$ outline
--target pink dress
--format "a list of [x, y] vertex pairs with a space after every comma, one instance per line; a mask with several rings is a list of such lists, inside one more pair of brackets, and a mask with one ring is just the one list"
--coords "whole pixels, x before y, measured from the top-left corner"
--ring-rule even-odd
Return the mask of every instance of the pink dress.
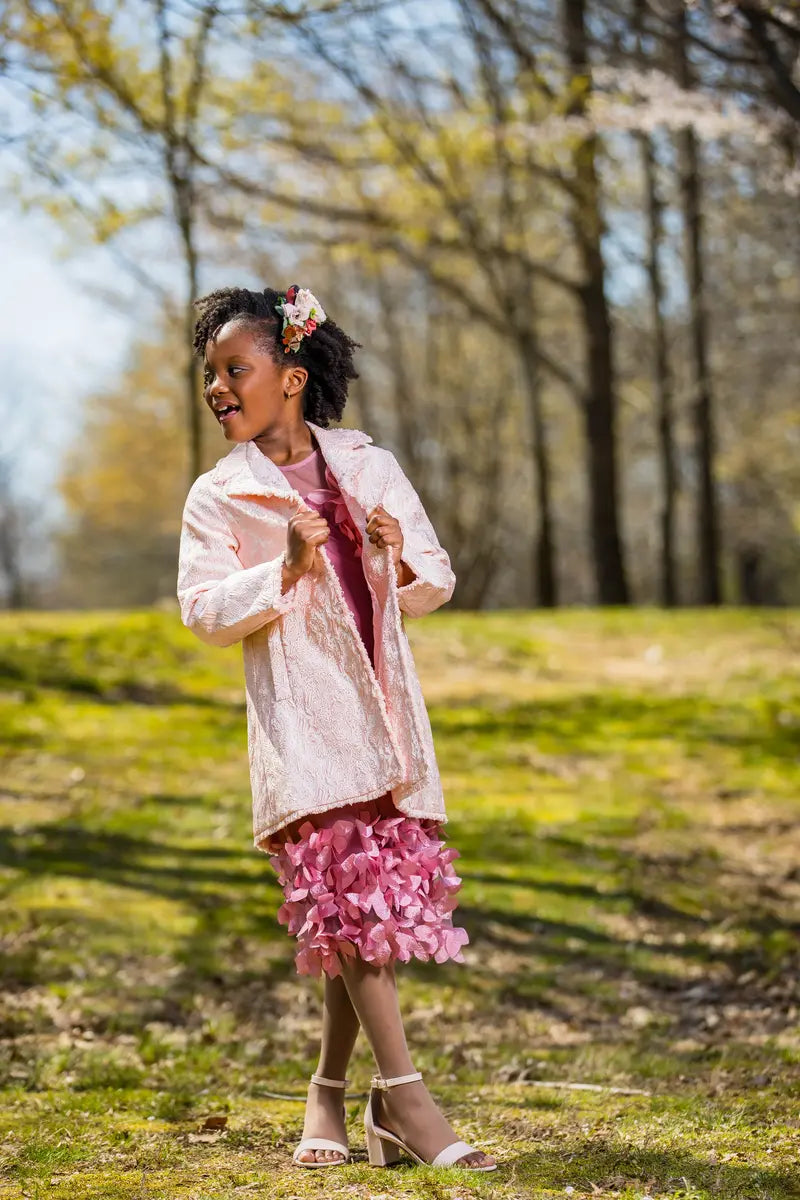
[[342, 588], [374, 667], [373, 607], [370, 591], [361, 565], [362, 543], [361, 535], [350, 516], [335, 479], [317, 447], [309, 456], [297, 463], [280, 467], [287, 480], [303, 497], [308, 504], [327, 520], [330, 530], [328, 541], [323, 544], [339, 578]]
[[[461, 880], [451, 864], [460, 851], [445, 846], [439, 821], [408, 817], [395, 807], [390, 790], [374, 800], [336, 807], [293, 824], [273, 837], [277, 851], [270, 859], [286, 897], [277, 917], [297, 939], [295, 962], [298, 974], [340, 976], [340, 957], [359, 957], [380, 966], [392, 960], [465, 961], [461, 949], [470, 940], [464, 927], [453, 927], [452, 914]], [[318, 448], [302, 461], [280, 468], [289, 483], [329, 522], [330, 534], [325, 546], [374, 668], [373, 608], [371, 594], [361, 565], [362, 537], [348, 512], [335, 478]]]

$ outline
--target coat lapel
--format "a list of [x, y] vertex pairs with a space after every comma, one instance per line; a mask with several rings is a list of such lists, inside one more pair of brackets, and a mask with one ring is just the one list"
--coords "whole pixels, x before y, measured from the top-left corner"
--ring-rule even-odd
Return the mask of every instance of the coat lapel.
[[[217, 465], [216, 476], [228, 496], [247, 496], [256, 495], [292, 498], [297, 496], [278, 466], [258, 449], [252, 441], [237, 444]], [[327, 429], [307, 420], [324, 457], [331, 469], [342, 491], [361, 502], [360, 496], [355, 491], [358, 465], [352, 452], [355, 447], [372, 442], [372, 438], [363, 431], [355, 429]]]

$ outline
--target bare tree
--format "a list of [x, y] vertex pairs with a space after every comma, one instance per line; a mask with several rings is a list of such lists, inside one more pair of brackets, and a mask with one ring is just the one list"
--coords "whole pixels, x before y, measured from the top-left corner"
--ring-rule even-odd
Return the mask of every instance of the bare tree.
[[800, 61], [800, 8], [790, 0], [786, 4], [760, 0], [705, 0], [709, 12], [733, 31], [738, 31], [753, 50], [764, 80], [766, 97], [787, 114], [794, 123], [800, 124], [800, 89], [797, 72]]
[[[645, 262], [649, 290], [653, 344], [652, 353], [652, 372], [661, 473], [660, 560], [660, 597], [665, 608], [678, 604], [678, 591], [675, 555], [675, 514], [678, 482], [677, 475], [673, 404], [673, 376], [668, 352], [664, 294], [665, 290], [661, 264], [661, 252], [664, 241], [664, 202], [660, 193], [657, 160], [653, 135], [648, 130], [638, 130], [635, 135], [639, 145], [645, 191], [647, 234]], [[634, 0], [633, 23], [636, 39], [636, 56], [641, 69], [648, 65], [643, 47], [642, 28], [646, 0]]]
[[3, 581], [6, 608], [19, 610], [27, 605], [28, 589], [25, 575], [23, 550], [24, 540], [24, 522], [19, 502], [12, 489], [13, 475], [10, 462], [4, 459], [0, 464], [0, 575]]
[[[579, 294], [587, 340], [587, 383], [584, 404], [585, 435], [591, 498], [591, 533], [598, 573], [599, 600], [606, 604], [626, 604], [629, 599], [618, 516], [619, 511], [616, 424], [616, 402], [611, 321], [605, 287], [605, 267], [602, 249], [603, 223], [596, 163], [599, 140], [593, 129], [577, 143], [573, 156], [575, 189], [572, 212], [574, 234], [584, 272]], [[566, 60], [570, 71], [569, 115], [585, 116], [593, 72], [589, 58], [585, 0], [562, 0]]]
[[[681, 199], [684, 226], [686, 270], [690, 303], [691, 357], [693, 373], [693, 415], [697, 485], [696, 529], [700, 601], [715, 606], [721, 602], [719, 516], [714, 463], [715, 447], [714, 408], [708, 346], [708, 316], [704, 277], [702, 189], [700, 155], [697, 138], [692, 126], [688, 125], [677, 134]], [[676, 0], [673, 21], [673, 48], [676, 77], [682, 88], [690, 89], [694, 82], [687, 46], [687, 14], [684, 0]]]

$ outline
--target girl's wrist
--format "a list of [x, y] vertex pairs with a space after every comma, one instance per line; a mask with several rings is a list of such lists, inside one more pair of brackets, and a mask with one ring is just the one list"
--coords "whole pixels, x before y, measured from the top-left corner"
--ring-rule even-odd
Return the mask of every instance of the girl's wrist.
[[289, 588], [295, 584], [304, 572], [299, 572], [292, 568], [284, 561], [282, 568], [282, 574], [281, 593], [284, 594]]
[[401, 558], [394, 564], [398, 586], [402, 587], [414, 581], [417, 577], [412, 568]]

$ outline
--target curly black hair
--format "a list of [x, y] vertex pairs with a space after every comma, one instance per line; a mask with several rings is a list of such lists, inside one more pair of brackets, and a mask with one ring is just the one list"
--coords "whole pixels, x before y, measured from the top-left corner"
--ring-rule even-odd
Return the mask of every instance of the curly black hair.
[[[329, 317], [310, 334], [303, 337], [298, 352], [285, 352], [281, 338], [283, 321], [275, 306], [283, 300], [286, 294], [269, 288], [256, 292], [243, 288], [222, 288], [196, 299], [195, 306], [200, 314], [195, 325], [193, 347], [198, 358], [204, 358], [206, 345], [223, 325], [232, 320], [240, 321], [256, 333], [260, 349], [271, 355], [277, 365], [300, 365], [309, 372], [303, 395], [303, 416], [322, 427], [328, 427], [331, 420], [340, 421], [347, 399], [348, 381], [360, 377], [353, 364], [353, 352], [362, 345], [353, 340]], [[205, 385], [210, 381], [205, 371]]]

